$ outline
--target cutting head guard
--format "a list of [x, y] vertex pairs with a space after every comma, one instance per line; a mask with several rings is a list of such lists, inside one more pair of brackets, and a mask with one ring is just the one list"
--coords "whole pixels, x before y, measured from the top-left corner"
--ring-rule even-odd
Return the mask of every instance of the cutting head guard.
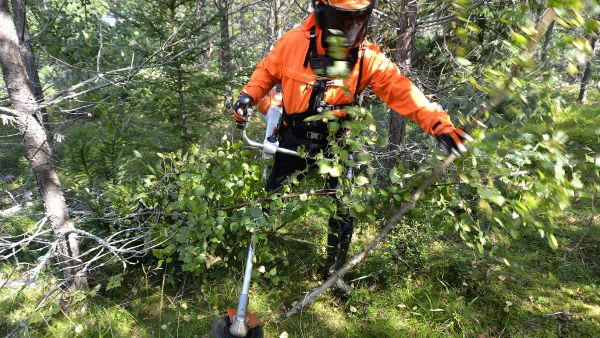
[[358, 47], [365, 37], [367, 32], [369, 18], [376, 4], [376, 0], [313, 0], [313, 5], [316, 19], [319, 26], [326, 34], [330, 30], [337, 30], [342, 32], [347, 40], [349, 48]]

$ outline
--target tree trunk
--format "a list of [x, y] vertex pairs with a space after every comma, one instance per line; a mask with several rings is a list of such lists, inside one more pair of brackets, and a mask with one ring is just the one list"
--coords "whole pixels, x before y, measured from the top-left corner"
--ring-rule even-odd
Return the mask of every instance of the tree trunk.
[[[418, 5], [416, 0], [402, 0], [400, 6], [398, 14], [399, 19], [397, 28], [398, 34], [396, 60], [402, 72], [407, 74], [411, 66], [412, 52], [414, 36], [416, 32], [416, 24]], [[406, 128], [407, 118], [390, 109], [388, 151], [392, 154], [405, 146], [406, 138]], [[390, 169], [397, 163], [397, 158], [393, 154], [389, 161]]]
[[587, 64], [584, 73], [582, 77], [580, 90], [578, 98], [578, 103], [585, 103], [587, 99], [588, 89], [593, 69], [593, 64], [596, 52], [600, 45], [600, 38], [596, 37], [591, 41], [592, 47], [592, 56], [590, 60]]
[[181, 120], [181, 124], [183, 136], [183, 141], [185, 145], [191, 144], [193, 140], [190, 134], [189, 127], [189, 122], [188, 111], [186, 108], [183, 73], [181, 62], [178, 60], [175, 65], [176, 79], [176, 87], [178, 98], [179, 115]]
[[225, 113], [229, 113], [233, 106], [233, 99], [232, 88], [229, 82], [232, 76], [232, 60], [230, 43], [229, 24], [229, 3], [226, 1], [219, 5], [219, 10], [221, 11], [220, 26], [221, 48], [221, 71], [226, 81], [224, 99]]
[[[181, 131], [183, 144], [188, 145], [193, 141], [189, 132], [189, 121], [188, 110], [186, 110], [184, 69], [181, 58], [176, 58], [172, 64], [167, 64], [165, 68], [172, 78], [174, 82], [174, 86], [177, 96], [177, 114], [173, 118], [174, 125], [176, 125]], [[173, 1], [168, 4], [169, 16], [169, 25], [173, 31], [176, 31], [180, 25], [176, 16], [177, 2]], [[173, 45], [169, 47], [171, 53], [177, 55], [180, 51], [176, 45]]]
[[271, 32], [272, 46], [278, 40], [282, 33], [282, 24], [281, 9], [282, 5], [281, 4], [281, 0], [272, 0], [272, 13]]
[[27, 69], [19, 45], [18, 35], [8, 7], [8, 0], [0, 0], [0, 64], [13, 109], [18, 111], [16, 118], [26, 149], [26, 154], [36, 178], [45, 213], [48, 218], [52, 233], [57, 244], [55, 254], [69, 284], [78, 288], [87, 288], [87, 281], [79, 257], [79, 244], [76, 234], [65, 235], [74, 228], [68, 217], [67, 208], [53, 160], [53, 152], [48, 140], [48, 136], [41, 121], [36, 117], [40, 114], [32, 81], [28, 77]]
[[548, 49], [553, 33], [555, 24], [554, 20], [550, 25], [544, 39], [541, 49], [541, 61], [542, 63], [546, 61], [547, 57]]
[[[20, 47], [29, 80], [32, 85], [36, 100], [39, 104], [44, 101], [43, 88], [39, 78], [37, 64], [30, 39], [26, 17], [26, 5], [24, 0], [12, 0], [13, 15]], [[52, 146], [52, 134], [49, 126], [48, 115], [45, 107], [38, 111], [38, 115], [37, 118], [43, 122], [50, 145]]]

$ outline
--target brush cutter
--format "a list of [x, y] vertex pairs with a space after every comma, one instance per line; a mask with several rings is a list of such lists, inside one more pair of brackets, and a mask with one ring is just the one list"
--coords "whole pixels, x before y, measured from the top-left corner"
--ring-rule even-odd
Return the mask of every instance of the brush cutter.
[[[241, 293], [239, 299], [237, 309], [228, 309], [227, 314], [219, 319], [213, 326], [211, 333], [216, 338], [237, 338], [241, 337], [252, 338], [262, 338], [264, 335], [259, 319], [247, 311], [249, 300], [249, 291], [251, 280], [253, 260], [255, 254], [256, 244], [250, 241], [247, 254]], [[265, 159], [265, 173], [262, 178], [266, 179], [267, 163], [268, 158], [278, 152], [294, 156], [302, 157], [298, 152], [280, 147], [276, 137], [277, 133], [277, 126], [268, 131], [265, 139], [262, 143], [251, 140], [246, 133], [246, 127], [249, 121], [252, 110], [248, 109], [247, 123], [241, 128], [241, 138], [247, 147], [263, 150], [263, 156]]]

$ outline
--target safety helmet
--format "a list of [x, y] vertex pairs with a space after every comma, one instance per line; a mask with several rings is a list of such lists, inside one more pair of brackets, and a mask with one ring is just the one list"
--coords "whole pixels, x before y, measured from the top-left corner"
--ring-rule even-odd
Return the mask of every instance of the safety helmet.
[[359, 46], [364, 39], [367, 33], [368, 23], [370, 16], [376, 4], [376, 0], [313, 0], [313, 5], [317, 24], [327, 35], [329, 30], [337, 30], [342, 32], [346, 38], [348, 43], [348, 47], [353, 48]]

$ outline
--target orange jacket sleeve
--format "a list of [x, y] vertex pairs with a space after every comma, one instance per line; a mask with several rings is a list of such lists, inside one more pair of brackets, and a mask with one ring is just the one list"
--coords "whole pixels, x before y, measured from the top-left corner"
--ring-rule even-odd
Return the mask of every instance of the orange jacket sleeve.
[[266, 116], [271, 106], [281, 107], [282, 105], [282, 94], [277, 92], [275, 88], [272, 88], [266, 96], [265, 96], [258, 102], [257, 107], [258, 111], [262, 114]]
[[254, 103], [257, 103], [259, 99], [263, 98], [276, 83], [281, 83], [282, 75], [283, 61], [281, 55], [285, 41], [282, 37], [275, 46], [258, 65], [253, 73], [249, 82], [242, 88], [242, 92], [246, 93], [252, 98]]
[[265, 96], [258, 102], [257, 107], [258, 111], [263, 115], [267, 115], [267, 113], [271, 105], [271, 100], [270, 95], [266, 95], [268, 96]]
[[407, 78], [401, 74], [397, 66], [380, 52], [378, 48], [372, 45], [368, 47], [368, 52], [371, 56], [368, 60], [371, 76], [369, 84], [374, 92], [378, 96], [391, 108], [398, 113], [409, 118], [415, 122], [428, 134], [434, 135], [433, 126], [440, 122], [440, 124], [435, 129], [435, 134], [441, 134], [447, 132], [454, 127], [448, 115], [439, 104], [430, 102], [420, 90]]

